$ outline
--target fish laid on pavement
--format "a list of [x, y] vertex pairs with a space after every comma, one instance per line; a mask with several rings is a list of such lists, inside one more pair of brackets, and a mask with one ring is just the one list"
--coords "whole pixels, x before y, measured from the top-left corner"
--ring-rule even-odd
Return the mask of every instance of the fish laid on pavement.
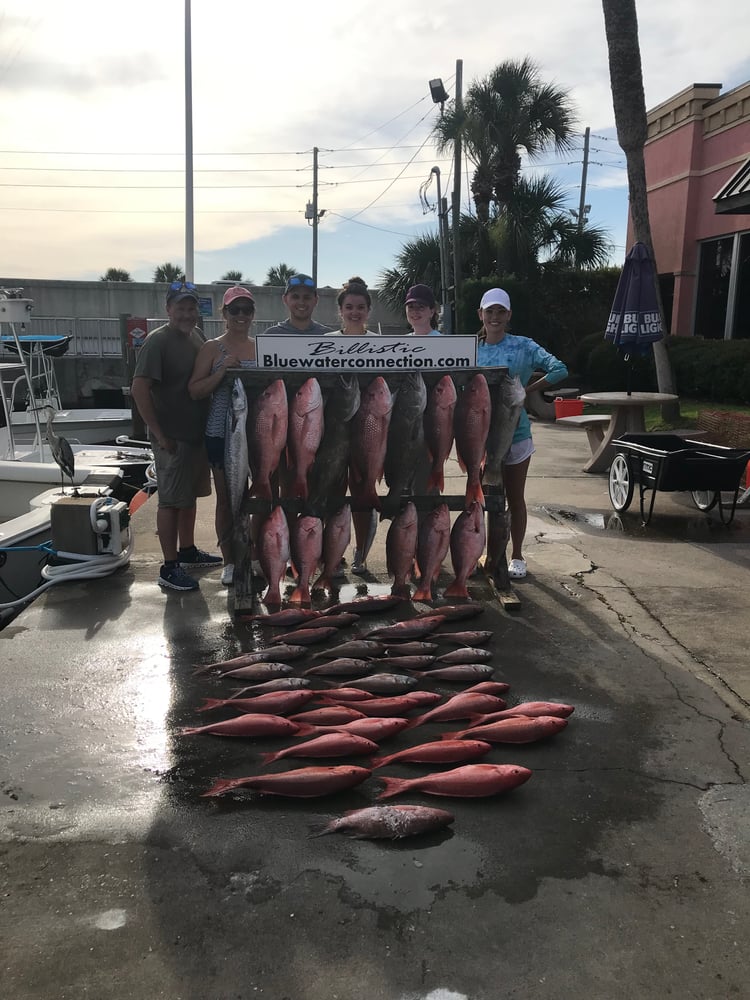
[[249, 466], [247, 429], [248, 403], [242, 379], [236, 378], [232, 387], [230, 406], [227, 413], [227, 432], [225, 436], [225, 444], [224, 463], [226, 484], [233, 520], [237, 523], [242, 502], [248, 487]]
[[298, 575], [298, 583], [289, 599], [291, 603], [309, 604], [311, 600], [310, 585], [313, 574], [317, 569], [322, 554], [323, 538], [323, 527], [321, 519], [317, 517], [298, 515], [292, 522], [290, 529], [290, 547], [292, 561]]
[[402, 693], [417, 685], [417, 680], [413, 677], [405, 675], [381, 673], [371, 674], [371, 676], [349, 682], [349, 686], [359, 688], [377, 694], [397, 694]]
[[435, 773], [412, 779], [386, 778], [379, 778], [385, 786], [378, 799], [387, 798], [410, 791], [419, 791], [427, 794], [456, 797], [486, 797], [513, 790], [528, 781], [533, 771], [519, 765], [501, 764], [469, 764], [445, 772]]
[[485, 663], [491, 661], [493, 655], [491, 651], [482, 648], [468, 647], [459, 647], [446, 653], [436, 657], [434, 661], [436, 666], [440, 664], [471, 663]]
[[436, 638], [435, 642], [426, 642], [417, 640], [400, 642], [394, 642], [386, 647], [385, 654], [395, 656], [426, 655], [436, 653], [438, 649]]
[[378, 613], [383, 612], [403, 603], [403, 599], [397, 595], [385, 595], [365, 596], [346, 602], [337, 603], [326, 610], [323, 614], [334, 614], [342, 612], [353, 612], [359, 614]]
[[343, 557], [349, 545], [351, 538], [351, 506], [347, 503], [325, 521], [323, 540], [323, 567], [319, 576], [313, 585], [313, 590], [331, 590], [335, 587], [333, 581], [337, 574]]
[[418, 517], [415, 505], [410, 501], [391, 522], [386, 537], [386, 563], [387, 571], [394, 579], [391, 593], [408, 599], [411, 593], [409, 583], [416, 554], [418, 531]]
[[299, 689], [309, 689], [311, 686], [311, 682], [305, 678], [293, 677], [282, 677], [252, 685], [242, 687], [234, 690], [233, 697], [242, 697], [248, 694], [248, 693], [255, 697], [257, 694], [284, 691], [289, 691]]
[[438, 578], [441, 567], [449, 548], [451, 529], [450, 514], [447, 504], [443, 503], [422, 517], [419, 526], [417, 548], [417, 560], [421, 576], [418, 587], [413, 596], [414, 601], [432, 601], [432, 587]]
[[253, 402], [248, 421], [249, 461], [252, 481], [251, 494], [257, 497], [271, 500], [273, 496], [271, 478], [278, 468], [282, 452], [286, 444], [288, 427], [288, 406], [286, 388], [283, 380], [277, 379], [264, 389]]
[[428, 695], [435, 700], [440, 700], [442, 696], [433, 692], [413, 692], [391, 697], [379, 698], [359, 703], [357, 708], [366, 717], [388, 717], [399, 716], [431, 702], [425, 700], [424, 696]]
[[450, 553], [455, 578], [444, 591], [444, 598], [468, 597], [467, 581], [476, 568], [477, 564], [485, 549], [486, 537], [484, 510], [479, 502], [475, 501], [457, 516], [450, 533]]
[[281, 601], [280, 588], [290, 556], [290, 539], [288, 522], [282, 506], [276, 506], [260, 525], [258, 544], [258, 558], [268, 586], [262, 601], [268, 605], [279, 605]]
[[338, 633], [339, 629], [334, 626], [324, 626], [320, 627], [308, 627], [285, 633], [275, 637], [280, 641], [284, 642], [288, 641], [305, 646], [322, 642]]
[[241, 778], [219, 780], [207, 791], [202, 793], [203, 797], [216, 797], [243, 786], [259, 793], [290, 797], [307, 798], [322, 796], [348, 789], [360, 784], [370, 776], [370, 770], [352, 765], [331, 767], [313, 767], [301, 768], [281, 773], [252, 776]]
[[231, 719], [196, 727], [183, 727], [180, 732], [184, 735], [209, 735], [254, 738], [263, 738], [311, 735], [315, 732], [315, 728], [292, 722], [280, 716], [264, 713], [244, 714]]
[[291, 721], [313, 725], [336, 725], [367, 717], [365, 714], [349, 706], [332, 705], [303, 712], [290, 716]]
[[356, 623], [359, 619], [359, 615], [352, 613], [343, 612], [335, 615], [326, 615], [305, 623], [307, 628], [329, 627], [344, 628]]
[[431, 636], [431, 640], [435, 643], [440, 644], [454, 644], [457, 646], [467, 646], [474, 647], [479, 646], [491, 640], [494, 633], [488, 630], [467, 630], [458, 632], [446, 633], [435, 633]]
[[562, 718], [566, 718], [574, 712], [574, 706], [562, 703], [543, 701], [523, 702], [508, 708], [499, 713], [495, 713], [490, 717], [481, 719], [482, 722], [519, 716], [535, 717], [540, 716], [556, 716]]
[[309, 668], [304, 671], [305, 675], [335, 676], [344, 677], [349, 676], [360, 677], [372, 671], [373, 664], [371, 660], [349, 657], [339, 657]]
[[496, 485], [502, 483], [502, 463], [511, 444], [522, 411], [526, 400], [526, 391], [519, 378], [507, 375], [500, 381], [490, 387], [491, 417], [487, 438], [485, 467], [483, 473], [483, 481], [489, 484]]
[[295, 670], [288, 662], [261, 661], [244, 666], [222, 671], [222, 676], [251, 682], [255, 681], [262, 682], [290, 676]]
[[500, 711], [506, 704], [504, 700], [493, 695], [474, 692], [461, 692], [435, 708], [414, 720], [413, 726], [419, 726], [426, 723], [470, 719], [481, 712]]
[[262, 649], [244, 653], [230, 659], [214, 662], [196, 667], [194, 672], [199, 673], [215, 670], [222, 672], [259, 662], [276, 661], [291, 661], [307, 654], [307, 650], [302, 646], [296, 646], [289, 644], [282, 644], [274, 643], [273, 645]]
[[486, 449], [486, 442], [490, 424], [491, 408], [489, 389], [485, 376], [478, 372], [461, 390], [456, 406], [454, 424], [456, 450], [460, 468], [467, 474], [465, 501], [467, 509], [473, 501], [478, 501], [480, 505], [484, 506], [484, 496], [481, 484], [481, 471]]
[[424, 671], [414, 671], [414, 678], [428, 678], [434, 680], [442, 680], [456, 682], [464, 682], [472, 680], [486, 680], [493, 676], [494, 671], [492, 667], [486, 664], [474, 663], [461, 663]]
[[266, 614], [240, 615], [236, 616], [238, 620], [244, 623], [249, 622], [258, 622], [259, 624], [277, 627], [291, 627], [320, 617], [322, 612], [317, 610], [300, 608], [289, 608], [277, 612]]
[[346, 833], [357, 839], [397, 839], [432, 832], [443, 828], [454, 822], [454, 815], [444, 810], [412, 805], [392, 805], [390, 806], [373, 806], [347, 812], [344, 816], [330, 821], [324, 829], [313, 836], [321, 836], [337, 832]]
[[345, 642], [313, 654], [313, 659], [334, 659], [342, 656], [367, 657], [375, 657], [384, 651], [384, 644], [376, 640], [360, 639], [350, 640]]
[[372, 700], [377, 695], [358, 689], [346, 686], [328, 689], [324, 692], [318, 692], [319, 695], [323, 695], [327, 701], [335, 703], [356, 703], [366, 700]]
[[374, 640], [383, 639], [389, 641], [397, 640], [401, 638], [408, 639], [419, 638], [430, 633], [440, 626], [445, 619], [439, 614], [402, 621], [388, 626], [378, 627], [369, 631], [367, 637]]
[[287, 715], [296, 711], [315, 698], [316, 694], [312, 689], [303, 689], [295, 691], [283, 691], [262, 693], [256, 696], [244, 698], [238, 697], [220, 699], [207, 697], [197, 711], [202, 712], [222, 708], [229, 708], [245, 714], [252, 713]]
[[317, 727], [317, 733], [327, 733], [342, 732], [361, 736], [379, 743], [386, 739], [394, 737], [409, 727], [409, 720], [405, 718], [379, 717], [370, 717], [362, 719], [357, 719], [342, 725]]
[[437, 491], [441, 494], [444, 490], [444, 465], [450, 454], [454, 438], [454, 413], [457, 400], [456, 388], [450, 376], [444, 375], [429, 392], [424, 417], [425, 440], [431, 460], [431, 468], [427, 486], [427, 492]]
[[422, 375], [416, 371], [401, 376], [398, 386], [393, 392], [393, 403], [388, 432], [388, 440], [384, 463], [384, 478], [389, 489], [388, 498], [396, 504], [400, 495], [413, 493], [416, 474], [425, 449], [423, 419], [427, 401], [427, 390]]
[[465, 689], [461, 694], [478, 693], [490, 694], [496, 696], [500, 696], [506, 693], [510, 690], [510, 686], [507, 682], [489, 681], [481, 681]]
[[379, 511], [380, 503], [375, 484], [382, 478], [393, 402], [389, 388], [382, 376], [376, 376], [361, 393], [360, 406], [352, 422], [349, 483], [352, 496], [362, 503]]
[[477, 740], [472, 741], [466, 740], [439, 741], [439, 740], [410, 747], [386, 756], [376, 756], [372, 758], [371, 763], [373, 770], [393, 763], [459, 763], [479, 759], [492, 749], [491, 743]]
[[397, 669], [407, 669], [426, 670], [435, 660], [434, 655], [424, 654], [419, 655], [387, 656], [379, 658], [372, 664], [378, 667], [387, 667]]
[[333, 504], [342, 502], [347, 492], [351, 429], [351, 422], [360, 405], [360, 390], [357, 376], [339, 376], [334, 386], [325, 390], [324, 429], [323, 436], [308, 478], [309, 488], [308, 500], [318, 513], [327, 513]]
[[[378, 744], [364, 737], [342, 732], [322, 735], [300, 744], [296, 744], [278, 751], [260, 754], [263, 763], [268, 764], [289, 757], [303, 758], [307, 757], [318, 758], [363, 755], [377, 752]], [[459, 741], [462, 743], [470, 741]]]
[[476, 617], [484, 611], [483, 603], [474, 601], [456, 605], [447, 605], [437, 606], [429, 610], [419, 613], [416, 617], [419, 619], [438, 614], [444, 617], [445, 621], [454, 621]]
[[324, 426], [324, 415], [323, 396], [317, 379], [309, 378], [301, 385], [292, 398], [289, 405], [287, 447], [292, 478], [292, 497], [308, 499], [308, 476], [322, 439]]
[[442, 739], [460, 739], [465, 736], [475, 739], [485, 740], [492, 743], [530, 743], [556, 735], [568, 726], [567, 719], [550, 716], [527, 717], [523, 716], [516, 716], [480, 725], [473, 725], [469, 728], [455, 732], [443, 734]]

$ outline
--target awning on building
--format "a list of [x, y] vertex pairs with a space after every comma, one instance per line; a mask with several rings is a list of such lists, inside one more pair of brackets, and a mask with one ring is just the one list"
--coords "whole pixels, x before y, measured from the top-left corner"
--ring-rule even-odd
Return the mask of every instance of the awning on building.
[[715, 205], [715, 214], [750, 214], [750, 159], [748, 159], [717, 193], [713, 198]]

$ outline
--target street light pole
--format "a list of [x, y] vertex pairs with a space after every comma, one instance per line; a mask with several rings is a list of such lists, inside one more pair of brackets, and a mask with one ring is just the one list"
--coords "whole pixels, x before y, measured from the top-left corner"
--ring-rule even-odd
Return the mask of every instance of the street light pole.
[[436, 176], [437, 186], [437, 210], [440, 266], [441, 278], [441, 313], [445, 333], [452, 333], [452, 325], [448, 300], [448, 263], [447, 258], [448, 250], [446, 234], [447, 223], [446, 219], [447, 209], [447, 201], [442, 195], [440, 167], [434, 165], [430, 172]]
[[[458, 306], [461, 284], [460, 248], [459, 243], [460, 217], [462, 145], [459, 133], [455, 141], [454, 148], [454, 184], [452, 200], [453, 260], [453, 292], [455, 328], [458, 324]], [[462, 74], [463, 62], [459, 58], [456, 62], [455, 98], [455, 105], [459, 118], [463, 107], [462, 84]]]

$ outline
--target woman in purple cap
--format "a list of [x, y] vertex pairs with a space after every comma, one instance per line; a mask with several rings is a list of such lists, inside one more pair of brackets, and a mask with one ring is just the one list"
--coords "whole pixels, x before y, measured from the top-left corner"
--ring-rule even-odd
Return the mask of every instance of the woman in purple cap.
[[[480, 302], [479, 317], [482, 322], [477, 349], [477, 364], [481, 366], [503, 366], [508, 368], [510, 376], [517, 376], [528, 394], [533, 391], [542, 390], [564, 379], [569, 372], [565, 364], [529, 338], [508, 333], [507, 329], [512, 315], [510, 297], [504, 289], [494, 288], [486, 291]], [[510, 531], [512, 547], [512, 557], [507, 571], [511, 578], [519, 579], [526, 576], [527, 569], [522, 550], [527, 524], [527, 513], [525, 501], [525, 484], [530, 461], [534, 448], [528, 414], [522, 408], [518, 425], [503, 464], [503, 478], [510, 517]], [[543, 371], [546, 375], [530, 384], [529, 380], [534, 371]]]
[[212, 396], [206, 427], [206, 448], [216, 490], [215, 528], [224, 564], [221, 579], [222, 585], [229, 586], [233, 583], [234, 557], [232, 542], [233, 520], [224, 467], [224, 454], [227, 416], [231, 403], [231, 385], [223, 380], [226, 370], [239, 367], [256, 368], [255, 341], [250, 333], [255, 313], [255, 303], [251, 291], [239, 285], [227, 289], [222, 302], [222, 313], [225, 323], [225, 332], [220, 336], [205, 343], [198, 354], [188, 389], [192, 398], [199, 399]]
[[435, 297], [429, 286], [422, 284], [418, 284], [411, 287], [407, 293], [405, 305], [406, 316], [415, 336], [440, 336], [441, 332], [437, 328], [439, 317]]

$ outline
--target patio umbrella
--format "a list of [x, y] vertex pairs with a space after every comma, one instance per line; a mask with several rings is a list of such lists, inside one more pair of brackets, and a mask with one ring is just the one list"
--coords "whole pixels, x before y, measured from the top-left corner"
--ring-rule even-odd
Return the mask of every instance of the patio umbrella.
[[[623, 352], [625, 361], [630, 362], [634, 354], [645, 355], [653, 343], [664, 337], [656, 294], [656, 272], [653, 260], [644, 244], [637, 241], [627, 254], [616, 292], [605, 332], [605, 339], [610, 341]], [[631, 381], [632, 367], [628, 364], [627, 393], [631, 393]]]

